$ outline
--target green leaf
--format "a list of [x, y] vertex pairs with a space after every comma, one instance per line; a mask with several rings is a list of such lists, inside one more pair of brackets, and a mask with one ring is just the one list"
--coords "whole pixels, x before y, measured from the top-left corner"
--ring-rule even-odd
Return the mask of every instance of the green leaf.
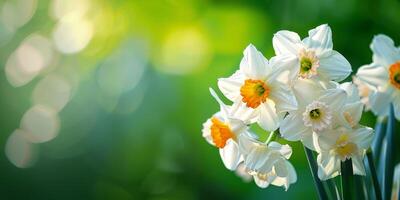
[[375, 126], [375, 136], [371, 146], [372, 146], [373, 156], [374, 154], [374, 159], [375, 163], [378, 163], [379, 161], [379, 155], [381, 155], [382, 145], [385, 135], [387, 127], [387, 122], [386, 118], [381, 119], [383, 120], [378, 120]]
[[309, 148], [304, 147], [304, 149], [309, 165], [312, 175], [314, 182], [314, 184], [316, 187], [319, 199], [324, 199], [322, 200], [328, 199], [328, 196], [326, 191], [322, 182], [318, 177], [318, 169], [317, 164], [314, 157], [312, 150], [308, 149]]
[[383, 150], [383, 157], [385, 164], [386, 165], [382, 168], [384, 176], [383, 177], [382, 192], [383, 190], [383, 199], [388, 200], [391, 198], [392, 184], [393, 184], [394, 166], [393, 153], [395, 150], [393, 143], [394, 137], [395, 125], [396, 121], [394, 115], [394, 110], [393, 105], [391, 105], [388, 119], [388, 123], [385, 137], [386, 145]]
[[376, 170], [374, 163], [373, 155], [370, 149], [369, 151], [368, 149], [366, 157], [367, 155], [368, 166], [369, 168], [372, 181], [372, 182], [374, 189], [376, 200], [381, 200], [382, 198], [381, 188], [380, 188], [377, 175]]

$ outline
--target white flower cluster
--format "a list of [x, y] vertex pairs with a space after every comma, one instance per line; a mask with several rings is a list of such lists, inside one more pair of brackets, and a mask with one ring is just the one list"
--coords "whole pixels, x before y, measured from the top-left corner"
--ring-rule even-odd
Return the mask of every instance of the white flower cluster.
[[340, 162], [351, 158], [355, 174], [366, 175], [362, 160], [366, 150], [370, 145], [373, 134], [373, 129], [359, 125], [363, 109], [363, 105], [356, 86], [349, 82], [341, 84], [337, 83], [348, 77], [352, 71], [349, 62], [339, 53], [333, 49], [330, 26], [324, 24], [309, 31], [309, 36], [302, 41], [297, 33], [284, 30], [276, 33], [273, 38], [273, 46], [277, 55], [268, 60], [251, 44], [244, 51], [244, 55], [239, 68], [231, 77], [218, 79], [218, 86], [224, 96], [233, 102], [230, 106], [223, 103], [214, 91], [210, 89], [211, 93], [220, 105], [220, 111], [215, 114], [203, 124], [203, 137], [211, 144], [218, 148], [224, 165], [230, 170], [236, 170], [238, 166], [254, 178], [255, 183], [260, 187], [265, 188], [270, 184], [283, 187], [287, 190], [290, 184], [296, 182], [297, 176], [294, 168], [288, 160], [292, 153], [292, 147], [268, 140], [264, 142], [259, 141], [257, 136], [248, 128], [250, 124], [256, 123], [266, 131], [273, 132], [279, 130], [281, 136], [289, 141], [300, 141], [308, 148], [318, 153], [318, 175], [321, 180], [332, 178], [340, 174]]
[[373, 53], [372, 63], [371, 64], [360, 67], [356, 75], [357, 85], [359, 86], [360, 94], [363, 97], [364, 101], [374, 114], [381, 116], [387, 116], [389, 113], [390, 104], [393, 104], [395, 116], [397, 120], [400, 120], [400, 48], [394, 46], [394, 41], [385, 35], [378, 35], [374, 37], [370, 47]]

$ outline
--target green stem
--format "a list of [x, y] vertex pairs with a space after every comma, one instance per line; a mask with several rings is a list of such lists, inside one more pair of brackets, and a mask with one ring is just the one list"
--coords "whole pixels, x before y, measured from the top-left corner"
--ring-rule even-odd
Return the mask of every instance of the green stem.
[[386, 143], [386, 147], [383, 151], [383, 156], [385, 163], [383, 170], [384, 172], [382, 188], [383, 188], [383, 199], [388, 200], [391, 198], [391, 194], [393, 181], [394, 167], [393, 157], [393, 153], [395, 150], [393, 145], [395, 126], [394, 110], [393, 105], [391, 105], [388, 119], [388, 123], [387, 130], [385, 138]]
[[375, 192], [375, 194], [376, 200], [382, 200], [382, 195], [381, 190], [379, 184], [377, 175], [376, 170], [374, 163], [373, 155], [370, 149], [369, 151], [368, 149], [367, 154], [367, 158], [369, 167], [372, 180]]
[[341, 169], [342, 187], [342, 199], [345, 200], [351, 200], [352, 198], [352, 188], [354, 184], [353, 170], [351, 158], [346, 160], [347, 161], [341, 162]]
[[274, 139], [276, 136], [275, 132], [273, 130], [269, 135], [269, 136], [266, 141], [265, 143], [267, 144], [271, 141], [274, 140]]
[[314, 184], [316, 187], [319, 199], [326, 200], [324, 199], [328, 199], [328, 197], [323, 185], [322, 181], [318, 178], [318, 168], [316, 162], [314, 158], [313, 152], [304, 146], [304, 150], [307, 158], [312, 175], [314, 182]]

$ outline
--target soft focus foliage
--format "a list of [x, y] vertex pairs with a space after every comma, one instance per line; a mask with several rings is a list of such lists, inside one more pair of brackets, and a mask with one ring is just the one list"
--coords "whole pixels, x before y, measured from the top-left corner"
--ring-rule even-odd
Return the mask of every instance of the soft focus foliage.
[[[244, 184], [242, 179], [224, 168], [219, 156], [201, 137], [201, 123], [218, 109], [218, 105], [209, 95], [208, 86], [216, 87], [216, 79], [235, 72], [242, 56], [242, 50], [252, 42], [267, 58], [273, 55], [272, 34], [281, 29], [294, 30], [304, 37], [309, 29], [320, 24], [328, 23], [333, 31], [334, 48], [346, 57], [352, 65], [354, 73], [359, 66], [371, 62], [370, 42], [375, 34], [384, 33], [396, 41], [400, 41], [399, 31], [400, 21], [398, 14], [400, 3], [394, 0], [376, 1], [369, 0], [327, 1], [310, 0], [300, 1], [232, 1], [168, 0], [146, 1], [132, 0], [0, 0], [0, 110], [0, 147], [4, 148], [0, 156], [0, 199], [206, 199], [314, 198], [315, 191], [302, 148], [298, 143], [292, 145], [293, 153], [291, 161], [296, 167], [299, 181], [286, 192], [281, 188], [271, 186], [268, 190], [259, 189], [255, 184]], [[373, 115], [369, 112], [360, 120], [363, 124], [373, 126], [375, 122]], [[28, 138], [24, 136], [26, 129], [31, 130]]]

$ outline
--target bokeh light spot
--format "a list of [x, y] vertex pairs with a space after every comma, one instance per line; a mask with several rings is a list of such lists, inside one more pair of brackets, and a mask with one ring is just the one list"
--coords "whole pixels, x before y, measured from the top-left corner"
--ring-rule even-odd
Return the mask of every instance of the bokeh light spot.
[[33, 92], [33, 97], [32, 97], [34, 105], [38, 104], [47, 106], [52, 108], [57, 111], [60, 111], [67, 104], [70, 99], [71, 91], [71, 87], [68, 81], [66, 80], [62, 76], [51, 74], [42, 79], [36, 86]]
[[21, 130], [15, 130], [9, 137], [5, 146], [5, 153], [10, 162], [14, 164], [16, 166], [20, 168], [26, 168], [30, 167], [36, 162], [38, 155], [38, 151], [37, 147], [33, 144], [30, 143], [26, 136], [25, 132]]
[[27, 137], [31, 143], [41, 143], [49, 141], [57, 136], [60, 127], [60, 123], [59, 118], [56, 112], [52, 109], [48, 107], [41, 105], [36, 105], [27, 111], [24, 115], [21, 121], [21, 128], [27, 133]]
[[52, 45], [49, 40], [42, 36], [36, 34], [32, 34], [24, 40], [14, 53], [11, 54], [7, 61], [5, 69], [7, 78], [10, 84], [16, 87], [22, 86], [28, 83], [40, 73], [44, 68], [48, 67], [51, 62], [53, 58], [53, 52]]
[[159, 57], [155, 60], [157, 68], [161, 71], [172, 74], [181, 75], [193, 73], [208, 64], [210, 60], [211, 55], [208, 43], [209, 42], [203, 32], [197, 28], [184, 28], [171, 31], [167, 36], [160, 50], [161, 51]]
[[93, 34], [93, 28], [92, 23], [85, 19], [79, 19], [69, 20], [61, 20], [56, 26], [53, 33], [53, 39], [56, 46], [59, 51], [66, 54], [71, 54], [79, 52], [85, 48], [89, 43], [92, 38]]

